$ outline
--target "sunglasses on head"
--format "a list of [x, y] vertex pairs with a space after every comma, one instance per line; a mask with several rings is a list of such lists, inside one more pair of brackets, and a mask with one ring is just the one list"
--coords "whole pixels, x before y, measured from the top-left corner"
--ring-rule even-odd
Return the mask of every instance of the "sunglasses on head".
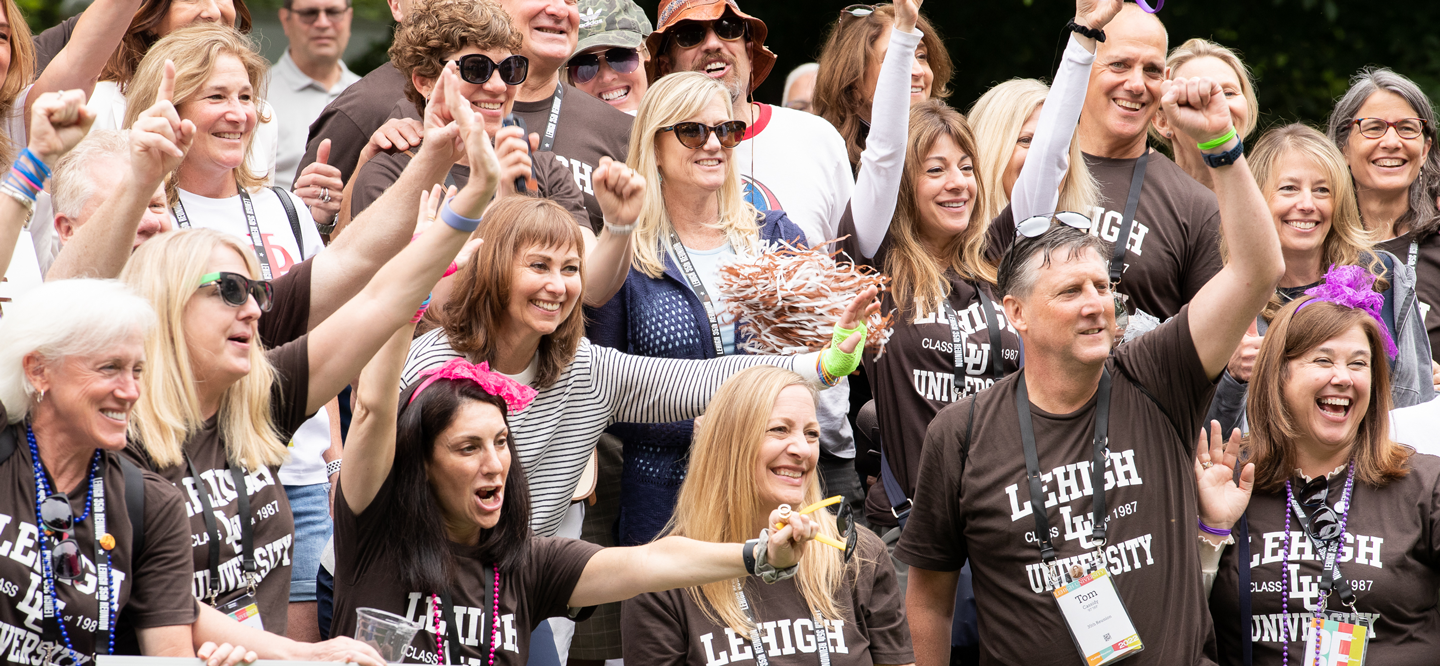
[[497, 63], [484, 54], [469, 54], [452, 61], [442, 61], [442, 65], [456, 61], [460, 78], [469, 83], [477, 85], [487, 83], [495, 72], [499, 71], [502, 82], [511, 86], [519, 85], [526, 80], [528, 73], [528, 59], [521, 55], [512, 55]]
[[574, 83], [587, 83], [597, 77], [602, 61], [618, 74], [629, 74], [636, 70], [640, 62], [640, 54], [636, 48], [615, 47], [602, 52], [581, 54], [574, 57], [569, 61], [570, 74]]
[[1328, 479], [1323, 476], [1313, 480], [1299, 491], [1299, 502], [1309, 515], [1309, 532], [1317, 539], [1323, 542], [1329, 542], [1341, 537], [1341, 524], [1337, 513], [1327, 504], [1328, 490]]
[[684, 146], [691, 149], [700, 149], [708, 142], [709, 135], [713, 132], [719, 140], [723, 148], [734, 148], [741, 140], [747, 126], [745, 122], [736, 120], [721, 123], [713, 127], [697, 122], [682, 122], [669, 126], [658, 128], [657, 132], [673, 131], [677, 139]]
[[841, 19], [842, 21], [848, 18], [862, 18], [871, 15], [878, 9], [878, 5], [858, 4], [853, 4], [846, 7], [841, 10]]
[[229, 306], [243, 307], [252, 294], [261, 310], [267, 312], [271, 309], [273, 292], [271, 283], [263, 280], [252, 280], [240, 274], [229, 272], [217, 272], [207, 274], [201, 277], [197, 289], [215, 285], [220, 295]]
[[68, 496], [63, 493], [55, 493], [43, 499], [40, 505], [40, 523], [54, 542], [50, 552], [51, 568], [56, 579], [63, 581], [74, 580], [82, 574], [79, 546], [73, 537], [74, 517]]
[[1016, 225], [1017, 236], [1036, 238], [1046, 233], [1051, 227], [1054, 222], [1088, 232], [1091, 226], [1091, 219], [1080, 213], [1068, 211], [1060, 211], [1048, 214], [1030, 217]]
[[720, 40], [734, 42], [748, 35], [748, 25], [744, 20], [728, 14], [713, 21], [684, 21], [667, 31], [675, 43], [682, 48], [694, 48], [705, 41], [707, 33], [712, 31]]

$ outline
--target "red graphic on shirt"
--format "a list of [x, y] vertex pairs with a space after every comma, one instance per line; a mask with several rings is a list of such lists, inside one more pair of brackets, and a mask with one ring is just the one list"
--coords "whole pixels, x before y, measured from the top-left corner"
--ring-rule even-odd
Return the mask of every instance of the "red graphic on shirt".
[[270, 264], [273, 278], [277, 278], [283, 276], [297, 263], [297, 259], [290, 254], [287, 248], [278, 243], [271, 240], [274, 234], [262, 233], [265, 252]]

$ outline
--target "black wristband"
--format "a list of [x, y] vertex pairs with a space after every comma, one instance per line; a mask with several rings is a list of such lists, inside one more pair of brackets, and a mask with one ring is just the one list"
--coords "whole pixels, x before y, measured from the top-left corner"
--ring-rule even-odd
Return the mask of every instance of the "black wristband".
[[1095, 40], [1098, 42], [1106, 42], [1106, 37], [1105, 32], [1101, 29], [1092, 29], [1079, 24], [1072, 19], [1066, 24], [1066, 29]]
[[755, 548], [759, 545], [759, 539], [752, 539], [744, 543], [743, 548], [743, 560], [746, 571], [751, 575], [756, 575], [756, 559], [754, 555]]

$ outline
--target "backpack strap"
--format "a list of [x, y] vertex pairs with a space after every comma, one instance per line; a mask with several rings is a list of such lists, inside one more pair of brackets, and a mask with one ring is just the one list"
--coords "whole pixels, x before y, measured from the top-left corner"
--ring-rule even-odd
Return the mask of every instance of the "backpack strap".
[[295, 259], [297, 262], [304, 260], [304, 242], [302, 237], [300, 224], [297, 211], [292, 201], [289, 197], [289, 192], [279, 186], [271, 186], [271, 190], [276, 194], [287, 215], [291, 228], [299, 250], [300, 256]]
[[122, 454], [118, 458], [124, 481], [124, 491], [127, 511], [132, 527], [132, 562], [137, 562], [145, 547], [144, 525], [145, 505], [144, 480], [143, 471]]

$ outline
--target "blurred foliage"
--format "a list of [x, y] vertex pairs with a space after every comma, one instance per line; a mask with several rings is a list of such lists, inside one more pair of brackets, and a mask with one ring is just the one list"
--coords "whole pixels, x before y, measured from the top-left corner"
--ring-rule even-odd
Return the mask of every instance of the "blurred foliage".
[[69, 13], [64, 11], [62, 4], [59, 0], [17, 0], [17, 4], [26, 18], [29, 27], [33, 33], [37, 34], [44, 29], [56, 24], [68, 17]]

